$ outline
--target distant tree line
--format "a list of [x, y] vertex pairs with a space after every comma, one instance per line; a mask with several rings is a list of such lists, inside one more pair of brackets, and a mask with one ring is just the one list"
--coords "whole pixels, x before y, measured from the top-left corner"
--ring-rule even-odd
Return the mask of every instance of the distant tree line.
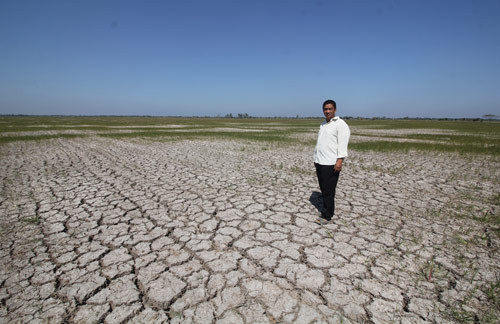
[[[486, 114], [479, 118], [441, 118], [419, 117], [404, 117], [400, 118], [382, 117], [364, 117], [342, 116], [342, 119], [349, 120], [349, 119], [356, 120], [440, 120], [447, 121], [445, 120], [456, 121], [483, 121], [487, 120], [494, 121], [500, 121], [500, 116], [492, 114]], [[221, 118], [221, 114], [214, 116], [179, 116], [165, 115], [161, 116], [157, 115], [58, 115], [40, 115], [18, 114], [0, 114], [3, 117], [136, 117], [159, 118]], [[284, 117], [282, 116], [266, 117], [251, 116], [247, 113], [239, 113], [234, 117], [232, 113], [224, 114], [224, 118], [247, 118], [270, 119], [315, 119], [324, 118], [321, 116], [308, 116], [300, 117], [297, 115], [294, 117]]]
[[[238, 113], [237, 118], [253, 118], [247, 113]], [[233, 117], [232, 113], [230, 113], [225, 115], [225, 118], [233, 118]]]

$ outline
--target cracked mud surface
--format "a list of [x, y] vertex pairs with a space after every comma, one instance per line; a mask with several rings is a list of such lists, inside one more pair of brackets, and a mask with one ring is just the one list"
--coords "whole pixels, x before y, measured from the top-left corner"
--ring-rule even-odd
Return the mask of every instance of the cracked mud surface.
[[470, 318], [472, 322], [486, 322], [499, 317], [500, 243], [494, 224], [471, 219], [498, 214], [499, 160], [494, 158], [466, 159], [457, 155], [373, 153], [351, 151], [339, 182], [334, 223], [321, 227], [313, 222], [321, 206], [310, 147], [271, 149], [256, 144], [226, 141], [191, 141], [160, 143], [93, 138], [87, 139], [12, 143], [0, 147], [1, 198], [0, 205], [0, 323], [350, 323], [451, 323]]

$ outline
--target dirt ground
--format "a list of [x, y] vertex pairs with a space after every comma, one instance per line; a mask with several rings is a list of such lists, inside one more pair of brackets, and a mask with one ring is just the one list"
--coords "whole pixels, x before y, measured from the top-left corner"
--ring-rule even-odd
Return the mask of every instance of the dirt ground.
[[500, 212], [499, 195], [500, 164], [498, 158], [419, 152], [406, 154], [351, 151], [338, 181], [335, 221], [323, 227], [313, 223], [322, 204], [312, 162], [312, 147], [275, 148], [271, 145], [226, 141], [147, 142], [136, 139], [127, 141], [99, 138], [82, 138], [10, 143], [0, 146], [0, 323], [278, 323], [495, 323], [500, 316], [500, 262], [498, 226], [488, 221]]

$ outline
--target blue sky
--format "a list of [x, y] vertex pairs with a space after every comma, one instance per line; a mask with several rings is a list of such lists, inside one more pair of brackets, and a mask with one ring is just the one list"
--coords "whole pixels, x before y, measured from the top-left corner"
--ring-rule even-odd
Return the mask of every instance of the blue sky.
[[337, 101], [339, 116], [382, 117], [480, 117], [485, 114], [500, 114], [500, 1], [421, 0], [269, 1], [135, 1], [87, 0], [43, 1], [1, 0], [0, 5], [0, 114], [136, 115], [205, 116], [246, 113], [252, 116], [321, 116], [321, 103], [329, 97]]

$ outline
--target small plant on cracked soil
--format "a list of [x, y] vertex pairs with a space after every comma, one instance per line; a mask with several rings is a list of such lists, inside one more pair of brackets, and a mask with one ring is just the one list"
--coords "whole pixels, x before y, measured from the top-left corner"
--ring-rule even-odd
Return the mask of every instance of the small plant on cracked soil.
[[40, 218], [38, 216], [34, 216], [34, 217], [23, 218], [22, 221], [26, 223], [38, 225], [40, 222]]

